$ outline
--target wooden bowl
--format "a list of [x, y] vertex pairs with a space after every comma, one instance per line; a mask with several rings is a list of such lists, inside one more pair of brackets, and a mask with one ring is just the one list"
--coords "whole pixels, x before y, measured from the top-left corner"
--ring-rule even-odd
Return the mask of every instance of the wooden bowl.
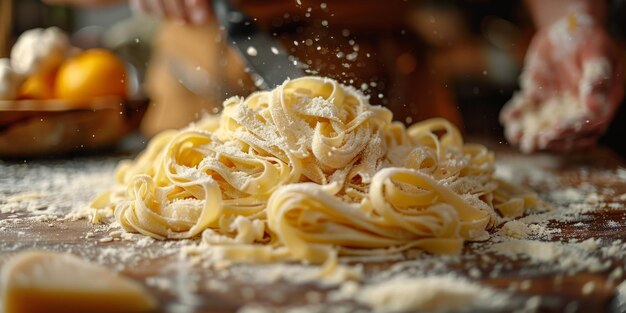
[[129, 101], [114, 97], [110, 97], [84, 101], [52, 100], [30, 100], [0, 101], [0, 157], [18, 158], [56, 156], [104, 148], [112, 146], [116, 143], [125, 135], [137, 127], [146, 108], [148, 101]]

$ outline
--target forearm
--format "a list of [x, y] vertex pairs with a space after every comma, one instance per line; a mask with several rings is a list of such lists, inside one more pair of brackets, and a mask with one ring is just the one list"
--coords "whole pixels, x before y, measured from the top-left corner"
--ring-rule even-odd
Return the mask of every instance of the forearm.
[[527, 6], [531, 14], [537, 28], [543, 28], [548, 26], [557, 20], [574, 11], [582, 11], [592, 16], [598, 23], [604, 23], [606, 16], [606, 1], [602, 0], [525, 0]]

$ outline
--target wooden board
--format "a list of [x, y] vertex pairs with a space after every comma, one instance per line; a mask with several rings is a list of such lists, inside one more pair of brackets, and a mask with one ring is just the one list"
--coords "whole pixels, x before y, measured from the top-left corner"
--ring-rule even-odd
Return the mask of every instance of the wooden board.
[[[50, 213], [78, 209], [91, 197], [111, 183], [110, 176], [119, 157], [94, 157], [66, 160], [0, 163], [0, 264], [18, 251], [36, 249], [70, 252], [118, 270], [142, 283], [160, 299], [163, 311], [200, 312], [234, 312], [243, 306], [252, 304], [274, 311], [298, 308], [312, 312], [347, 312], [367, 308], [350, 300], [330, 301], [337, 286], [322, 286], [308, 282], [296, 283], [282, 275], [278, 280], [262, 281], [271, 267], [240, 265], [228, 269], [206, 267], [180, 255], [190, 242], [139, 240], [114, 239], [106, 225], [93, 225], [87, 220], [56, 220]], [[620, 258], [602, 257], [608, 266], [599, 271], [581, 271], [570, 276], [550, 265], [521, 258], [514, 259], [484, 250], [485, 243], [469, 243], [460, 257], [438, 257], [429, 255], [405, 256], [401, 260], [377, 262], [363, 262], [366, 280], [401, 272], [419, 275], [453, 273], [498, 289], [514, 290], [513, 305], [522, 309], [530, 300], [539, 304], [538, 312], [611, 312], [609, 304], [615, 294], [615, 288], [624, 278], [611, 278], [618, 267], [624, 269], [624, 260]], [[550, 223], [550, 229], [559, 229], [543, 241], [564, 241], [598, 238], [602, 247], [618, 239], [626, 239], [626, 209], [624, 205], [626, 190], [626, 171], [622, 172], [623, 162], [608, 151], [601, 149], [565, 157], [546, 155], [523, 156], [496, 145], [498, 163], [504, 166], [505, 174], [527, 182], [544, 198], [550, 199], [550, 192], [568, 189], [606, 191], [602, 202], [586, 204], [597, 207], [577, 220]], [[584, 286], [595, 281], [593, 291]], [[613, 203], [610, 208], [600, 209], [607, 203]], [[494, 267], [500, 268], [494, 276]]]

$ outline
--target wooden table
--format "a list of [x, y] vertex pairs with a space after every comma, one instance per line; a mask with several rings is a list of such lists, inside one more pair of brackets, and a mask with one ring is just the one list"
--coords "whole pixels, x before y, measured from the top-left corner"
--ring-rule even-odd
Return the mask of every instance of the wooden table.
[[[350, 300], [330, 301], [330, 295], [338, 286], [322, 286], [311, 283], [294, 283], [284, 275], [277, 280], [264, 281], [265, 272], [273, 268], [243, 265], [225, 269], [205, 267], [179, 255], [190, 242], [140, 240], [138, 235], [129, 240], [119, 239], [120, 232], [111, 232], [106, 225], [92, 225], [86, 220], [57, 220], [49, 214], [49, 206], [57, 206], [53, 213], [66, 212], [84, 204], [88, 199], [111, 183], [110, 176], [119, 157], [87, 157], [69, 160], [14, 162], [0, 162], [0, 264], [16, 252], [28, 249], [41, 249], [70, 252], [113, 268], [141, 282], [160, 299], [164, 311], [189, 312], [233, 312], [244, 305], [253, 303], [265, 308], [279, 311], [303, 306], [313, 312], [344, 312], [368, 309]], [[462, 256], [443, 258], [423, 254], [394, 261], [364, 262], [365, 281], [379, 279], [382, 273], [392, 274], [399, 271], [418, 275], [454, 273], [496, 288], [507, 289], [517, 286], [514, 299], [519, 307], [523, 307], [527, 299], [541, 295], [539, 312], [557, 312], [577, 308], [576, 312], [607, 312], [616, 287], [624, 278], [609, 278], [619, 267], [624, 268], [625, 263], [623, 258], [602, 258], [609, 266], [598, 272], [583, 271], [568, 276], [543, 264], [522, 259], [515, 260], [484, 250], [485, 243], [469, 243]], [[578, 221], [549, 223], [551, 229], [560, 229], [560, 233], [553, 233], [547, 241], [567, 241], [573, 239], [601, 238], [600, 245], [606, 245], [617, 239], [626, 239], [626, 197], [619, 197], [626, 194], [626, 172], [619, 169], [626, 164], [609, 151], [600, 149], [563, 158], [547, 155], [523, 156], [496, 145], [498, 161], [505, 175], [524, 181], [536, 189], [543, 198], [550, 199], [550, 193], [566, 188], [586, 187], [602, 191], [609, 191], [603, 202], [589, 205], [603, 206], [607, 203], [613, 203], [610, 208], [593, 210]], [[591, 292], [583, 290], [588, 281], [594, 281], [596, 287]], [[497, 275], [490, 275], [495, 267], [501, 268]], [[16, 195], [26, 198], [16, 201]]]

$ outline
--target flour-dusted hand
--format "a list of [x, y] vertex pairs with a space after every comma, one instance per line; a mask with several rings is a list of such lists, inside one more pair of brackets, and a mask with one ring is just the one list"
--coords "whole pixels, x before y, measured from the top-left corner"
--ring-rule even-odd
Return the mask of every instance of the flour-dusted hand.
[[197, 25], [203, 24], [207, 22], [210, 10], [209, 0], [130, 0], [131, 6], [136, 12], [160, 18], [179, 21], [183, 23], [189, 23]]
[[584, 148], [594, 145], [609, 125], [623, 96], [622, 73], [622, 66], [616, 46], [603, 27], [589, 15], [581, 12], [572, 12], [536, 34], [527, 53], [524, 70], [521, 76], [521, 89], [503, 109], [500, 118], [506, 130], [506, 136], [510, 143], [519, 146], [523, 152], [542, 150], [565, 151]]

